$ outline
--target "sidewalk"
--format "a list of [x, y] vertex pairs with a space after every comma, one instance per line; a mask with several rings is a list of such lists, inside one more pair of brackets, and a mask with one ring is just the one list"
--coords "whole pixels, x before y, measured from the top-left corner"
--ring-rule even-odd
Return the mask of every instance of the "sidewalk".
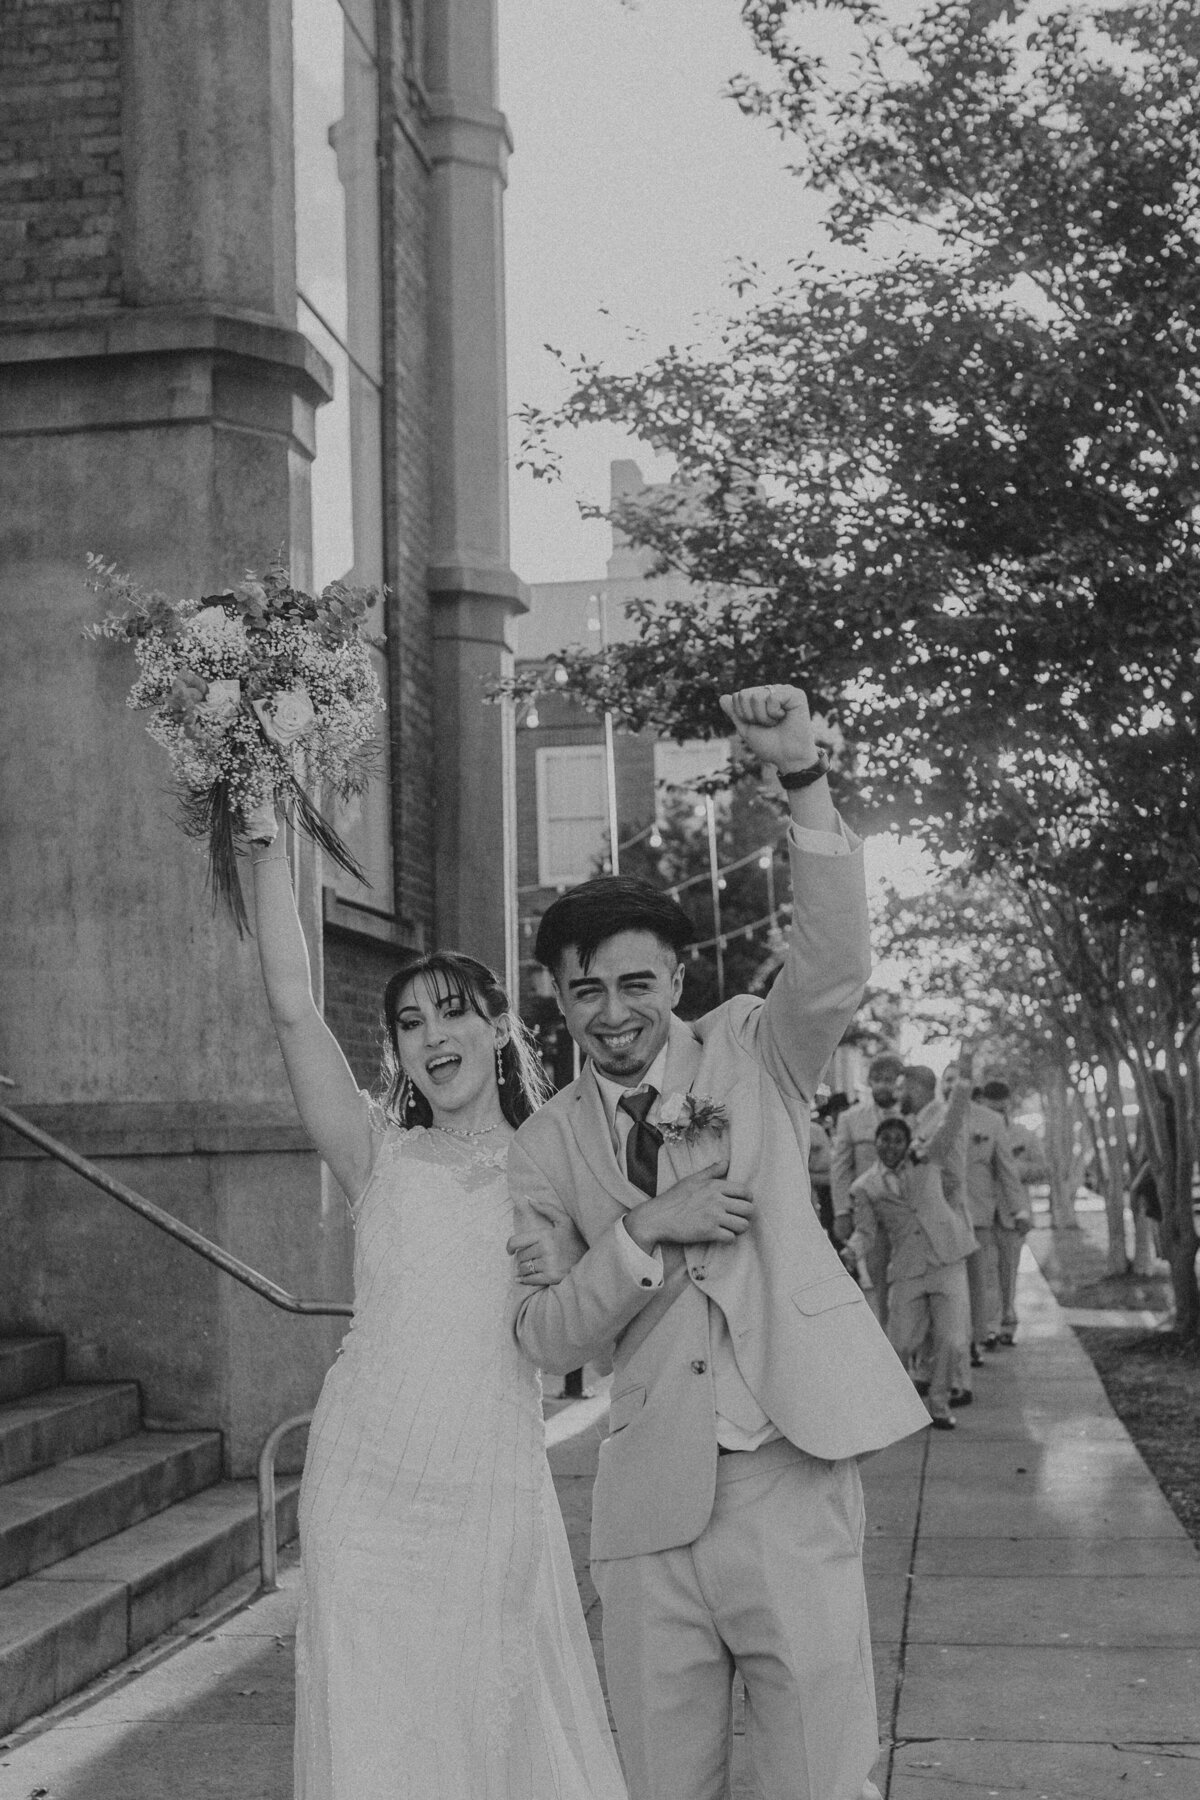
[[[1019, 1343], [976, 1372], [976, 1403], [961, 1412], [955, 1434], [925, 1434], [871, 1460], [863, 1469], [868, 1501], [867, 1566], [882, 1737], [889, 1743], [874, 1776], [887, 1800], [938, 1800], [954, 1794], [1015, 1800], [1193, 1800], [1200, 1788], [1200, 1560], [1116, 1418], [1030, 1254], [1021, 1270]], [[284, 1559], [282, 1592], [210, 1622], [138, 1659], [144, 1673], [110, 1682], [35, 1733], [25, 1727], [0, 1754], [1, 1800], [291, 1800], [291, 1651], [297, 1572], [294, 1554]], [[549, 1422], [553, 1464], [593, 1633], [598, 1610], [585, 1567], [589, 1488], [605, 1408], [603, 1398], [558, 1410]], [[734, 1792], [748, 1796], [738, 1754]]]

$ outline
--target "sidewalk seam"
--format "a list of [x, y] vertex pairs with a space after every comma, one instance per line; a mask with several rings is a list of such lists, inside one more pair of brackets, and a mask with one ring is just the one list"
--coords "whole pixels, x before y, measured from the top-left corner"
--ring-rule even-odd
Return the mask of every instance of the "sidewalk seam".
[[899, 1713], [905, 1672], [909, 1621], [913, 1598], [916, 1559], [928, 1465], [931, 1433], [927, 1430], [924, 1436], [916, 1509], [911, 1542], [898, 1650], [897, 1668], [889, 1722], [889, 1739], [887, 1760], [885, 1800], [890, 1800], [896, 1750]]

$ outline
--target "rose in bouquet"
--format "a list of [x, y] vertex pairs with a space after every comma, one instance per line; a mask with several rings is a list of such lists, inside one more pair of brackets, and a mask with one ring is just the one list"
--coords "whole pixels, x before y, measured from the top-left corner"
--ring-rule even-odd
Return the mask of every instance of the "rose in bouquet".
[[364, 874], [312, 797], [322, 789], [345, 801], [364, 792], [373, 770], [375, 718], [384, 705], [369, 655], [368, 612], [377, 592], [331, 583], [315, 598], [292, 586], [289, 571], [278, 560], [260, 576], [250, 572], [235, 589], [178, 601], [144, 589], [97, 556], [88, 557], [88, 584], [116, 605], [87, 635], [131, 642], [139, 670], [126, 704], [150, 714], [147, 730], [168, 752], [181, 802], [183, 829], [208, 845], [210, 883], [214, 904], [226, 903], [241, 933], [248, 925], [237, 871], [238, 839], [275, 808], [359, 881]]

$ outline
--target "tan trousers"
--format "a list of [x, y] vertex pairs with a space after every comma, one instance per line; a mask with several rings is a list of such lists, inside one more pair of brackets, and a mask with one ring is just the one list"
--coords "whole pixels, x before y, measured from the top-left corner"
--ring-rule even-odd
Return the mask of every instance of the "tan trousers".
[[919, 1371], [929, 1381], [928, 1406], [932, 1417], [949, 1416], [951, 1391], [961, 1383], [961, 1372], [967, 1361], [970, 1326], [970, 1302], [965, 1262], [927, 1268], [921, 1276], [900, 1278], [891, 1283], [889, 1306], [889, 1337], [902, 1363], [914, 1374]]
[[998, 1277], [1000, 1297], [1000, 1331], [1014, 1334], [1018, 1321], [1015, 1305], [1015, 1297], [1018, 1269], [1024, 1237], [1021, 1232], [1013, 1228], [996, 1226]]
[[998, 1334], [1001, 1326], [1001, 1307], [996, 1227], [976, 1224], [974, 1228], [978, 1246], [966, 1259], [970, 1296], [972, 1341], [979, 1343]]
[[879, 1800], [868, 1774], [878, 1754], [876, 1710], [861, 1553], [865, 1521], [859, 1472], [853, 1459], [826, 1464], [779, 1440], [751, 1453], [719, 1456], [714, 1512], [702, 1535], [689, 1546], [593, 1564], [592, 1574], [602, 1602], [605, 1669], [630, 1800], [727, 1800], [732, 1746], [732, 1684], [736, 1667], [746, 1685], [746, 1750], [755, 1800]]

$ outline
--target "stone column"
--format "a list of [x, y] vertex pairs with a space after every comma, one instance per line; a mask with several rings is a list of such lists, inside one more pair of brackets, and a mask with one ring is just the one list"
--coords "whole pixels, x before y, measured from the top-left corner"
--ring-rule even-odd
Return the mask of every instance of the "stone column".
[[[314, 411], [329, 394], [330, 370], [294, 326], [289, 7], [286, 0], [130, 1], [120, 42], [122, 301], [61, 306], [0, 329], [0, 592], [7, 653], [0, 661], [4, 855], [0, 860], [0, 1068], [20, 1084], [10, 1102], [293, 1291], [344, 1299], [349, 1286], [347, 1213], [298, 1125], [261, 992], [254, 947], [209, 908], [202, 856], [173, 825], [167, 758], [123, 703], [136, 669], [128, 648], [82, 639], [101, 606], [83, 587], [85, 553], [95, 551], [170, 595], [211, 591], [285, 547], [301, 580], [310, 563], [309, 487]], [[222, 1428], [233, 1473], [248, 1473], [261, 1439], [278, 1419], [311, 1403], [345, 1322], [297, 1320], [274, 1309], [9, 1137], [0, 1150], [0, 1330], [63, 1330], [71, 1379], [137, 1376], [152, 1421]], [[301, 888], [319, 992], [320, 944], [311, 858], [301, 859]], [[59, 151], [49, 135], [43, 158], [52, 171]]]
[[428, 147], [432, 165], [429, 247], [432, 489], [430, 588], [434, 631], [436, 900], [438, 942], [471, 951], [496, 967], [516, 993], [515, 834], [512, 722], [509, 709], [485, 703], [485, 683], [511, 669], [510, 620], [525, 609], [522, 586], [509, 567], [502, 196], [511, 141], [505, 119], [496, 106], [496, 26], [494, 0], [441, 0], [429, 10], [425, 73], [429, 94]]

